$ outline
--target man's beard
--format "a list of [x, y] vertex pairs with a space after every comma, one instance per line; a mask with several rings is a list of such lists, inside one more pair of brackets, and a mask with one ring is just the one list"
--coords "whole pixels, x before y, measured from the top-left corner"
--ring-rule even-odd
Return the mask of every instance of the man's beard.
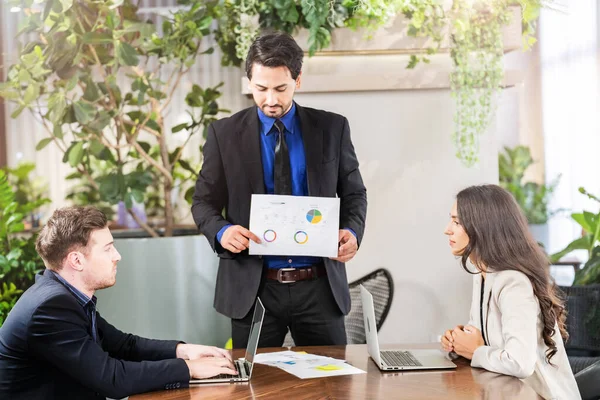
[[277, 105], [276, 111], [272, 111], [272, 107], [266, 105], [262, 107], [264, 114], [270, 117], [275, 118], [279, 118], [283, 115], [284, 111], [283, 106]]
[[98, 279], [88, 280], [87, 285], [89, 287], [94, 289], [92, 290], [99, 290], [108, 288], [114, 286], [116, 283], [116, 271], [115, 274], [110, 277], [104, 277], [100, 279]]
[[109, 279], [104, 280], [97, 283], [96, 286], [95, 290], [107, 289], [115, 285], [116, 281], [116, 277], [109, 280]]
[[272, 118], [276, 118], [276, 119], [280, 118], [291, 109], [292, 102], [288, 103], [290, 104], [285, 105], [279, 104], [277, 104], [273, 107], [277, 107], [275, 112], [269, 110], [271, 106], [267, 105], [263, 105], [261, 108], [264, 114]]

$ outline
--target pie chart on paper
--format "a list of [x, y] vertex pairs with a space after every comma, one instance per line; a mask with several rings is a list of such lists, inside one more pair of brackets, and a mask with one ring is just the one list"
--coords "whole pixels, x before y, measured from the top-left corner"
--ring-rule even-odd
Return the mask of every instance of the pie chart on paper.
[[312, 224], [318, 224], [322, 219], [322, 214], [319, 210], [315, 209], [313, 209], [308, 212], [306, 216], [308, 222]]

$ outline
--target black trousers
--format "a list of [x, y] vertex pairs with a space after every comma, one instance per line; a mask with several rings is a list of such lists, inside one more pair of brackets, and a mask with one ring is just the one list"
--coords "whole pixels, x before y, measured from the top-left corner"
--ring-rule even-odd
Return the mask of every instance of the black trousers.
[[[300, 281], [293, 283], [281, 283], [272, 280], [264, 279], [258, 294], [265, 308], [265, 315], [259, 339], [259, 347], [281, 347], [289, 328], [296, 346], [327, 345], [347, 345], [344, 317], [333, 296], [327, 277], [323, 276], [317, 279]], [[249, 313], [243, 319], [232, 319], [232, 332], [233, 348], [246, 348], [254, 310], [253, 306]]]

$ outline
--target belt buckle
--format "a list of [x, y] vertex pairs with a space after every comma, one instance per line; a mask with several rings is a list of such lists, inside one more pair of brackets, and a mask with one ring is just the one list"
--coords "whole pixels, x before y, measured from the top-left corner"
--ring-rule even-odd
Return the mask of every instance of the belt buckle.
[[297, 269], [295, 268], [291, 268], [287, 267], [289, 268], [281, 268], [277, 270], [277, 281], [281, 283], [292, 283], [297, 282], [293, 280], [287, 281], [282, 279], [282, 273], [285, 272], [295, 271]]

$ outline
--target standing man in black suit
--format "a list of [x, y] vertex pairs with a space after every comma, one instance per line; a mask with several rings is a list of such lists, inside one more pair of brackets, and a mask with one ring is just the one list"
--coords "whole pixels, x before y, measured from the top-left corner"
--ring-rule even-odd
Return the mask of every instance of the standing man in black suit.
[[236, 374], [229, 353], [222, 349], [173, 341], [147, 339], [121, 332], [104, 320], [96, 310], [95, 291], [115, 285], [117, 264], [121, 257], [115, 248], [105, 215], [94, 207], [70, 207], [55, 211], [37, 239], [36, 248], [48, 269], [37, 275], [35, 284], [25, 292], [15, 305], [0, 330], [0, 398], [13, 400], [56, 399], [91, 399], [120, 398], [147, 391], [188, 387], [190, 378], [207, 378], [223, 373]]
[[[285, 33], [275, 32], [260, 36], [250, 47], [246, 62], [246, 72], [256, 105], [213, 123], [209, 128], [204, 150], [204, 162], [196, 184], [192, 208], [194, 220], [220, 258], [215, 297], [215, 309], [232, 319], [233, 348], [245, 347], [250, 329], [253, 305], [258, 295], [267, 309], [258, 346], [281, 346], [289, 327], [296, 345], [346, 345], [344, 317], [350, 310], [350, 300], [345, 264], [355, 256], [364, 232], [367, 205], [366, 192], [359, 170], [359, 165], [350, 136], [348, 120], [341, 115], [300, 106], [293, 101], [295, 90], [300, 87], [303, 52], [291, 36]], [[248, 230], [251, 194], [275, 194], [340, 198], [340, 224], [338, 257], [331, 259], [308, 257], [252, 256], [248, 254], [250, 239], [260, 244], [260, 239]]]

